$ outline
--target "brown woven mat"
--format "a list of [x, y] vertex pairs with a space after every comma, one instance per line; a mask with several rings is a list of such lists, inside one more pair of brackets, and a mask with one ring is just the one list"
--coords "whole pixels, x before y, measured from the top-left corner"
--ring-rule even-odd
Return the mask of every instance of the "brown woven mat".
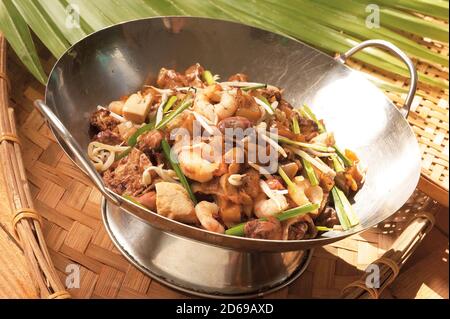
[[[114, 246], [102, 225], [99, 206], [101, 195], [63, 153], [40, 115], [33, 109], [32, 101], [38, 98], [43, 98], [43, 87], [37, 83], [18, 64], [14, 56], [10, 54], [9, 71], [12, 85], [11, 104], [15, 109], [20, 138], [23, 146], [23, 156], [36, 208], [42, 214], [44, 221], [44, 232], [54, 264], [64, 283], [66, 279], [67, 264], [77, 264], [81, 266], [81, 285], [79, 289], [68, 289], [74, 298], [99, 298], [150, 297], [155, 298], [186, 297], [165, 287], [147, 277], [130, 265]], [[426, 199], [421, 193], [416, 193], [409, 203], [391, 219], [363, 233], [316, 250], [310, 266], [301, 278], [287, 288], [270, 296], [273, 297], [296, 297], [300, 298], [315, 297], [338, 297], [345, 286], [360, 278], [366, 266], [374, 261], [390, 248], [393, 242], [402, 231], [408, 221], [424, 203]], [[410, 118], [421, 143], [425, 162], [431, 156], [430, 165], [424, 165], [424, 173], [433, 177], [440, 187], [448, 189], [448, 155], [440, 153], [448, 144], [448, 119], [442, 118], [448, 115], [448, 92], [434, 93], [426, 90], [427, 96], [415, 104], [414, 113]], [[388, 94], [396, 102], [402, 101], [402, 95]], [[381, 297], [391, 297], [388, 288]], [[49, 59], [48, 66], [52, 65], [53, 61]], [[435, 137], [444, 134], [443, 139]]]

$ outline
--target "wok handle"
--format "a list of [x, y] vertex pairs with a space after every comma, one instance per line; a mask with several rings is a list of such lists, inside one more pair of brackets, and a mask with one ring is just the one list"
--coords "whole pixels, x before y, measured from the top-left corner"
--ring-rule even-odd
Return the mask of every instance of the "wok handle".
[[368, 40], [360, 43], [352, 48], [346, 52], [339, 55], [336, 59], [343, 63], [350, 57], [359, 51], [365, 48], [370, 47], [378, 47], [389, 51], [400, 59], [407, 65], [410, 75], [410, 85], [408, 93], [405, 100], [403, 108], [400, 111], [405, 118], [407, 118], [411, 107], [416, 90], [417, 86], [417, 82], [418, 78], [416, 69], [413, 63], [409, 57], [395, 45], [387, 41], [381, 40]]
[[120, 205], [122, 201], [120, 200], [118, 196], [113, 193], [106, 188], [100, 176], [90, 162], [86, 159], [80, 146], [68, 130], [50, 108], [41, 100], [36, 100], [34, 103], [36, 107], [42, 114], [53, 129], [55, 133], [60, 139], [70, 150], [81, 165], [83, 170], [105, 197], [116, 205]]

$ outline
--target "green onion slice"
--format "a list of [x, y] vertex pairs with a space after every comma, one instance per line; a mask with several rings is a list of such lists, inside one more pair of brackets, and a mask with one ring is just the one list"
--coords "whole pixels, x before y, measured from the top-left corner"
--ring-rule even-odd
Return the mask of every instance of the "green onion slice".
[[170, 146], [167, 141], [167, 140], [163, 139], [161, 143], [164, 154], [167, 159], [176, 173], [181, 183], [184, 187], [188, 193], [189, 197], [190, 197], [194, 204], [197, 204], [197, 200], [194, 194], [191, 189], [189, 184], [186, 178], [178, 164], [171, 159], [170, 153], [171, 151]]

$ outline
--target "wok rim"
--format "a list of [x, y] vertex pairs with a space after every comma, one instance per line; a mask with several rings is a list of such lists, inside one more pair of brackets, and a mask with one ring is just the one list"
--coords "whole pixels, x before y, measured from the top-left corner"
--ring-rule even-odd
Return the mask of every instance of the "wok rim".
[[[152, 20], [161, 20], [167, 18], [178, 18], [198, 20], [206, 20], [229, 23], [239, 26], [243, 26], [278, 36], [301, 44], [318, 54], [327, 58], [335, 65], [346, 68], [348, 72], [358, 76], [374, 88], [383, 94], [384, 99], [397, 113], [406, 126], [411, 139], [413, 140], [417, 155], [418, 169], [415, 178], [414, 187], [409, 196], [413, 194], [414, 190], [417, 186], [421, 175], [421, 155], [419, 146], [413, 130], [406, 118], [401, 114], [400, 109], [396, 107], [393, 103], [376, 85], [372, 83], [361, 74], [344, 63], [341, 63], [332, 57], [304, 42], [290, 36], [247, 24], [226, 19], [221, 19], [197, 16], [170, 15], [168, 16], [157, 16], [128, 20], [105, 27], [90, 34], [71, 45], [57, 60], [50, 71], [47, 82], [45, 86], [45, 103], [47, 103], [47, 96], [49, 92], [49, 85], [55, 70], [71, 52], [80, 44], [102, 32], [115, 28], [119, 28], [124, 25], [129, 24]], [[255, 247], [255, 251], [279, 252], [306, 249], [310, 246], [312, 247], [323, 246], [346, 238], [350, 236], [355, 235], [375, 226], [394, 215], [405, 203], [404, 202], [386, 217], [381, 220], [369, 223], [363, 227], [359, 224], [351, 229], [344, 231], [338, 231], [342, 234], [336, 236], [324, 237], [323, 236], [310, 239], [294, 240], [274, 240], [249, 238], [217, 233], [179, 222], [168, 218], [148, 209], [139, 206], [122, 197], [121, 198], [136, 209], [145, 213], [151, 213], [155, 217], [161, 219], [163, 223], [167, 223], [176, 225], [177, 229], [180, 227], [188, 232], [199, 232], [205, 234], [205, 236], [213, 236], [222, 241], [226, 241], [235, 240], [240, 242], [242, 241], [255, 246], [267, 244], [267, 248], [261, 248]], [[121, 207], [136, 217], [156, 228], [175, 236], [186, 238], [206, 244], [224, 248], [247, 251], [254, 249], [244, 248], [240, 249], [235, 245], [219, 244], [215, 241], [209, 242], [181, 234], [177, 231], [161, 228], [141, 218], [132, 212], [126, 207]], [[51, 132], [55, 137], [63, 151], [80, 170], [87, 175], [77, 162], [73, 159], [59, 139], [51, 125], [49, 125]], [[291, 246], [296, 247], [293, 249], [280, 246]]]

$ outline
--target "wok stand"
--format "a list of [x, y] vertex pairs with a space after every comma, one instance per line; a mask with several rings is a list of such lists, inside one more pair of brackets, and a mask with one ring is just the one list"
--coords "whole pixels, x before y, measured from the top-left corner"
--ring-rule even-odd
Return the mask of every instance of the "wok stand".
[[125, 210], [103, 199], [101, 207], [104, 225], [112, 240], [120, 252], [133, 264], [140, 270], [155, 280], [177, 290], [201, 297], [224, 298], [240, 298], [259, 297], [284, 288], [295, 280], [305, 271], [312, 257], [312, 250], [297, 251], [280, 253], [262, 252], [247, 252], [227, 249], [202, 243], [186, 238], [167, 233], [156, 228], [134, 216]]

